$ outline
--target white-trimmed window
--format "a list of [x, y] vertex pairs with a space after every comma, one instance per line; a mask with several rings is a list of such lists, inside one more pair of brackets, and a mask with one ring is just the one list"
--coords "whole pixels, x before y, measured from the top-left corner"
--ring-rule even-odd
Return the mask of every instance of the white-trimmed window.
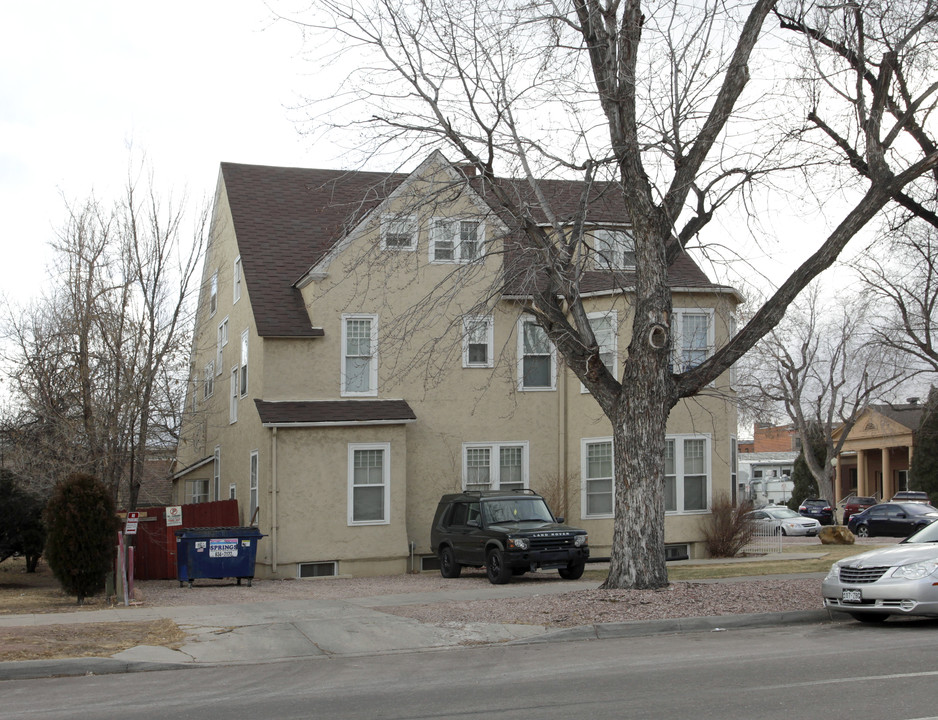
[[554, 390], [556, 383], [556, 373], [555, 350], [547, 335], [546, 331], [532, 319], [520, 318], [518, 329], [518, 366], [519, 390]]
[[390, 480], [390, 443], [381, 444], [348, 444], [348, 525], [389, 524]]
[[680, 309], [674, 309], [673, 316], [672, 332], [673, 364], [676, 372], [683, 372], [699, 365], [711, 355], [714, 345], [714, 309]]
[[228, 499], [237, 499], [237, 491], [235, 483], [230, 483], [229, 488]]
[[528, 464], [528, 442], [507, 442], [505, 443], [463, 443], [463, 489], [468, 490], [515, 490], [527, 488], [529, 479]]
[[591, 231], [594, 257], [594, 266], [599, 269], [623, 269], [635, 267], [635, 257], [634, 240], [630, 231], [622, 229], [597, 228]]
[[482, 254], [482, 250], [484, 243], [484, 222], [478, 219], [463, 219], [435, 218], [431, 221], [430, 236], [430, 251], [429, 256], [430, 262], [443, 263], [463, 263], [478, 259]]
[[493, 316], [465, 316], [463, 320], [463, 368], [493, 368], [493, 352], [494, 348], [493, 331]]
[[418, 226], [416, 217], [412, 216], [385, 215], [381, 219], [381, 250], [399, 250], [412, 251], [416, 249], [417, 243], [417, 230]]
[[218, 325], [217, 335], [216, 354], [216, 374], [221, 375], [223, 371], [223, 349], [228, 343], [228, 316]]
[[343, 315], [342, 340], [341, 395], [346, 396], [377, 396], [377, 331], [378, 319], [376, 315]]
[[209, 501], [209, 480], [205, 478], [186, 480], [186, 494], [185, 503], [201, 503]]
[[210, 282], [210, 297], [209, 301], [210, 307], [210, 317], [216, 313], [218, 304], [218, 273], [216, 270], [212, 276]]
[[[618, 327], [616, 310], [612, 310], [605, 312], [591, 313], [587, 316], [599, 349], [600, 360], [613, 377], [617, 377], [618, 373], [617, 362], [617, 333]], [[587, 392], [587, 388], [581, 382], [581, 392]]]
[[203, 399], [207, 399], [212, 397], [214, 392], [215, 364], [214, 361], [210, 361], [204, 370], [203, 393]]
[[736, 436], [731, 436], [730, 441], [730, 466], [731, 488], [731, 496], [734, 501], [737, 499], [738, 493], [738, 489], [737, 485], [738, 479], [738, 444]]
[[213, 470], [212, 488], [213, 498], [215, 500], [221, 500], [220, 492], [221, 492], [220, 486], [221, 482], [220, 477], [220, 446], [216, 446], [214, 449], [212, 466]]
[[258, 487], [259, 459], [258, 450], [253, 450], [250, 454], [249, 487], [249, 513], [248, 522], [251, 523], [255, 520], [255, 514], [258, 507]]
[[606, 518], [614, 516], [614, 477], [613, 444], [611, 438], [598, 438], [596, 439], [582, 439], [581, 444], [581, 476], [583, 480], [581, 486], [581, 512], [583, 518]]
[[240, 353], [240, 396], [243, 397], [247, 395], [248, 389], [248, 354], [249, 330], [245, 329], [241, 334]]
[[238, 379], [239, 375], [237, 366], [231, 369], [230, 384], [229, 422], [232, 424], [238, 421], [238, 408], [239, 392]]
[[700, 435], [679, 435], [666, 438], [665, 457], [665, 511], [672, 513], [685, 513], [704, 512], [709, 509], [711, 488], [710, 473], [710, 437]]
[[242, 265], [240, 255], [233, 261], [233, 304], [238, 302], [241, 296], [242, 272]]

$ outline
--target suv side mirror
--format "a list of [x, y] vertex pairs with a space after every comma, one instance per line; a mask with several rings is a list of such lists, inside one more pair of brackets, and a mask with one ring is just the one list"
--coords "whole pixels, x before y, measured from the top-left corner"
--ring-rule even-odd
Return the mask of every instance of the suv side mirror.
[[559, 517], [555, 517], [555, 521], [559, 524], [560, 524], [564, 523], [565, 519], [563, 516], [557, 516]]

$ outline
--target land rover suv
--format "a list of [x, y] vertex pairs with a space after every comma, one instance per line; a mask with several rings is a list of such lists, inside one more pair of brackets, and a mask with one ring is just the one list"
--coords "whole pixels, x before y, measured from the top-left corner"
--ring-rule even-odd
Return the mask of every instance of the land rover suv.
[[542, 497], [530, 490], [512, 491], [470, 491], [442, 496], [436, 511], [431, 530], [431, 543], [440, 561], [440, 572], [444, 578], [458, 578], [463, 566], [485, 567], [489, 581], [494, 584], [506, 584], [512, 576], [539, 569], [558, 569], [561, 578], [575, 580], [582, 576], [589, 552], [587, 531], [563, 525], [563, 518], [555, 518]]

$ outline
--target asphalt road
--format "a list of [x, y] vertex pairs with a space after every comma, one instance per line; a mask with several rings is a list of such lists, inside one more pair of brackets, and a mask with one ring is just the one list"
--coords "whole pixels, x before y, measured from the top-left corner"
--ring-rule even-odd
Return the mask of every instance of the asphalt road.
[[875, 628], [852, 622], [766, 629], [754, 629], [528, 645], [515, 644], [351, 658], [326, 658], [252, 665], [194, 668], [190, 670], [3, 682], [0, 686], [0, 720], [54, 720], [80, 717], [121, 720], [168, 718], [207, 720], [279, 720], [315, 718], [460, 719], [473, 717], [536, 718], [642, 718], [746, 720], [791, 720], [798, 717], [836, 719], [917, 720], [938, 718], [938, 651], [938, 621], [891, 621]]

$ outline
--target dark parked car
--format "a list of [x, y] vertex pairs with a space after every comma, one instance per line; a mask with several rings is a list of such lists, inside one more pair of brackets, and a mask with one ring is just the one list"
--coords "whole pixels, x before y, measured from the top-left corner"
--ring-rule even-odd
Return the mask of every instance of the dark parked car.
[[938, 508], [922, 503], [889, 503], [878, 504], [852, 516], [847, 527], [859, 537], [883, 536], [906, 537], [929, 525], [938, 518]]
[[877, 504], [875, 497], [869, 496], [850, 496], [845, 503], [843, 513], [843, 524], [848, 524], [849, 520], [853, 515]]
[[891, 500], [891, 502], [911, 502], [926, 503], [930, 504], [930, 498], [926, 492], [918, 491], [900, 491], [895, 494]]
[[824, 500], [816, 498], [807, 498], [800, 503], [798, 510], [800, 515], [818, 520], [821, 525], [830, 525], [834, 523], [834, 514], [831, 504]]
[[458, 578], [463, 566], [485, 567], [489, 581], [499, 585], [508, 582], [512, 576], [541, 568], [558, 570], [561, 578], [574, 580], [582, 576], [589, 552], [587, 531], [563, 525], [563, 518], [555, 518], [542, 497], [529, 490], [513, 491], [473, 491], [444, 495], [438, 505], [431, 529], [431, 543], [439, 559], [441, 575], [446, 578]]

